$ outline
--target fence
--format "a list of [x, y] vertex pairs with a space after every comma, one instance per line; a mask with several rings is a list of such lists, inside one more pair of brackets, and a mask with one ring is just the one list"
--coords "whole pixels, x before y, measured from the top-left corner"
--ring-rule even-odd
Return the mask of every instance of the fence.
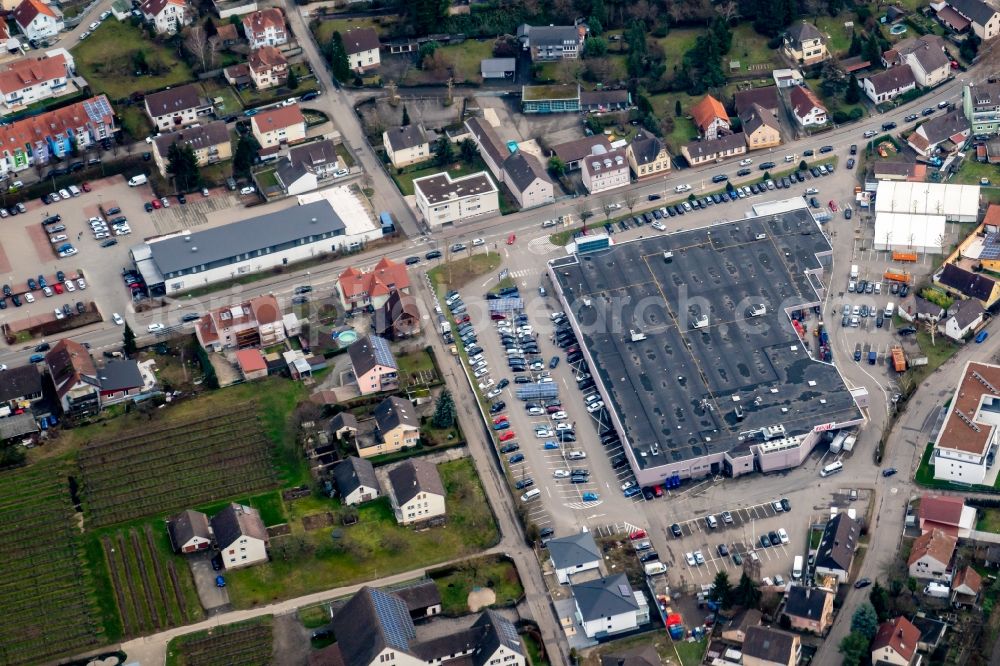
[[87, 15], [93, 8], [99, 4], [101, 0], [94, 0], [80, 10], [80, 12], [75, 16], [71, 18], [64, 18], [64, 24], [67, 30], [79, 26], [85, 19]]

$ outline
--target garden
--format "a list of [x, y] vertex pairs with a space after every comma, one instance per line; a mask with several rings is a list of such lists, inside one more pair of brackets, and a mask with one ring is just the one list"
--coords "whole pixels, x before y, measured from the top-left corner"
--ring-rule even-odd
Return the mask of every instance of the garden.
[[265, 616], [242, 622], [222, 626], [181, 636], [170, 641], [167, 646], [166, 666], [227, 666], [231, 664], [273, 664], [273, 645], [272, 616]]
[[494, 607], [514, 606], [525, 593], [516, 568], [513, 562], [501, 556], [489, 556], [468, 559], [446, 569], [428, 572], [429, 577], [433, 580], [441, 596], [443, 615], [456, 617], [479, 610], [482, 606], [472, 607], [473, 600], [485, 601], [485, 606]]

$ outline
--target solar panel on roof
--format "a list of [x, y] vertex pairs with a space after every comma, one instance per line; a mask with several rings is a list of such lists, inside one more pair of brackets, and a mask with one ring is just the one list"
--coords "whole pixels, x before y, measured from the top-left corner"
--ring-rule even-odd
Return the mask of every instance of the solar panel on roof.
[[502, 642], [503, 642], [509, 645], [515, 645], [519, 644], [519, 638], [516, 630], [513, 624], [501, 616], [494, 616], [496, 620], [494, 623], [500, 635]]
[[388, 344], [385, 339], [378, 336], [371, 336], [372, 350], [376, 360], [381, 365], [391, 367], [395, 367], [396, 365]]
[[371, 598], [385, 635], [387, 644], [403, 651], [408, 649], [410, 640], [415, 639], [415, 630], [410, 619], [408, 610], [399, 598], [385, 593], [380, 590], [371, 590]]
[[980, 255], [980, 259], [995, 259], [1000, 258], [1000, 234], [995, 233], [991, 233], [986, 235]]

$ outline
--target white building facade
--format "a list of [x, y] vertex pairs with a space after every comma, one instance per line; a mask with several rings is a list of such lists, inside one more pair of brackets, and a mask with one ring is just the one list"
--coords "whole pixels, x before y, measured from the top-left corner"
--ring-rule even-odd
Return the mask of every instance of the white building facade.
[[432, 228], [447, 224], [451, 224], [486, 215], [499, 213], [499, 196], [498, 189], [486, 172], [479, 172], [454, 179], [446, 172], [413, 180], [414, 191], [417, 207], [426, 223]]

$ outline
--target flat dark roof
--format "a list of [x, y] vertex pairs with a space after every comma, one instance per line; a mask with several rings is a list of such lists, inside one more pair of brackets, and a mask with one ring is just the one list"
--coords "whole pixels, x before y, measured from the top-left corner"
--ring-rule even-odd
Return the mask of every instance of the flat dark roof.
[[[560, 258], [550, 264], [593, 364], [592, 369], [607, 391], [640, 467], [645, 469], [743, 448], [752, 440], [740, 434], [782, 424], [787, 436], [810, 432], [816, 425], [859, 418], [858, 408], [835, 367], [812, 359], [795, 333], [788, 312], [820, 302], [808, 271], [821, 270], [820, 257], [832, 250], [829, 242], [805, 208], [779, 215], [759, 217], [641, 239], [590, 254]], [[743, 314], [756, 304], [765, 304], [767, 314], [749, 319]], [[700, 314], [708, 314], [709, 326], [696, 330], [691, 326]], [[632, 343], [630, 329], [645, 335], [647, 339]], [[743, 409], [744, 420], [736, 421], [735, 406]], [[663, 255], [668, 250], [673, 256], [668, 264]]]

